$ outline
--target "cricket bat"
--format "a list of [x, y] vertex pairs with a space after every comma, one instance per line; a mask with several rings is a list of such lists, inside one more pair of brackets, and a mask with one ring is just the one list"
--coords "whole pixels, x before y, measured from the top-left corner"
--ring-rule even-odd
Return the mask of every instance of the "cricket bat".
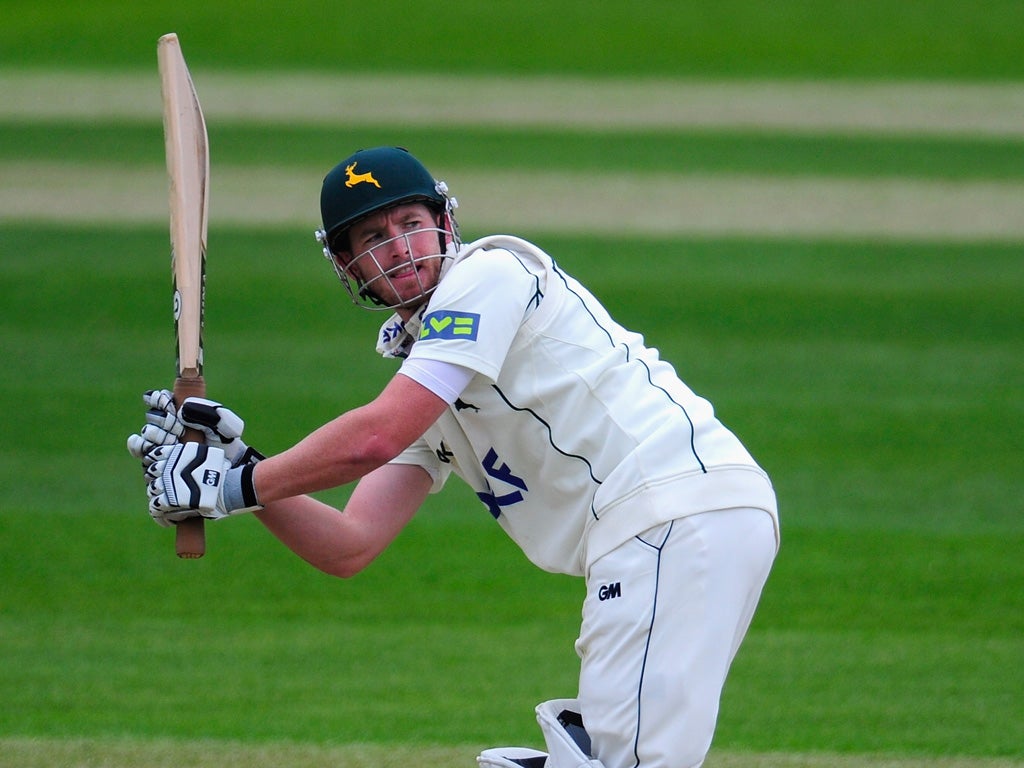
[[[158, 39], [157, 49], [162, 95], [166, 159], [169, 181], [170, 234], [173, 289], [173, 313], [177, 340], [176, 359], [176, 376], [173, 389], [174, 400], [178, 405], [189, 396], [205, 397], [205, 382], [203, 376], [203, 336], [205, 293], [205, 270], [209, 192], [209, 159], [207, 130], [199, 101], [176, 34], [170, 33]], [[176, 552], [179, 557], [189, 559], [201, 558], [205, 552], [205, 532], [203, 519], [195, 516], [176, 525]], [[201, 441], [204, 437], [200, 431], [188, 430], [182, 439], [186, 441]]]

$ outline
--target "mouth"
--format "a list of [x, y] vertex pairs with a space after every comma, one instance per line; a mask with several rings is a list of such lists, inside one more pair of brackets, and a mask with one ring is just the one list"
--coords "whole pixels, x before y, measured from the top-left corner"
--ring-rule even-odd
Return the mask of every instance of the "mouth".
[[417, 276], [418, 271], [418, 267], [410, 266], [404, 266], [388, 273], [388, 277], [393, 280], [399, 280]]

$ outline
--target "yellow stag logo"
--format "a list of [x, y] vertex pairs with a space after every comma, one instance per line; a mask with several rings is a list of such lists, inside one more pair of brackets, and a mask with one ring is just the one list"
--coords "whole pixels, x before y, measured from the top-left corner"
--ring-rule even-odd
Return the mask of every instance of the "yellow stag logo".
[[371, 183], [380, 190], [380, 185], [370, 172], [358, 174], [354, 173], [357, 162], [350, 165], [346, 166], [345, 170], [347, 175], [347, 179], [344, 186], [351, 188], [361, 183]]

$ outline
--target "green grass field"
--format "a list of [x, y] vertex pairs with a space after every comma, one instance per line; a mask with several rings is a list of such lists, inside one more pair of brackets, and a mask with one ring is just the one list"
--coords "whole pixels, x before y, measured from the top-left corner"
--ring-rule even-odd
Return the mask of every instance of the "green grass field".
[[374, 3], [345, 0], [327, 6], [307, 0], [269, 0], [256, 6], [234, 2], [213, 4], [187, 0], [170, 5], [128, 5], [121, 0], [95, 0], [87, 4], [62, 0], [41, 5], [27, 0], [2, 0], [5, 22], [0, 38], [0, 61], [3, 65], [137, 67], [151, 64], [151, 39], [171, 29], [194, 42], [196, 62], [236, 68], [320, 69], [405, 72], [489, 71], [508, 74], [574, 72], [590, 75], [723, 75], [729, 77], [892, 77], [1012, 79], [1024, 74], [1018, 35], [1024, 24], [1024, 7], [1015, 0], [990, 0], [981, 8], [951, 0], [916, 0], [895, 4], [881, 0], [867, 0], [849, 5], [791, 0], [768, 4], [739, 0], [650, 0], [642, 6], [587, 0], [565, 0], [555, 7], [541, 0], [498, 1], [455, 0], [439, 5], [384, 0]]
[[[828, 237], [787, 232], [610, 236], [548, 227], [523, 230], [587, 283], [621, 321], [641, 331], [742, 437], [775, 480], [783, 518], [783, 549], [727, 686], [710, 768], [1019, 768], [1024, 762], [1024, 487], [1021, 436], [1024, 432], [1024, 242], [999, 228], [973, 184], [1017, 195], [1024, 180], [1024, 138], [1006, 135], [681, 128], [568, 129], [340, 123], [336, 130], [297, 115], [294, 123], [210, 122], [215, 181], [238, 171], [327, 169], [355, 143], [393, 136], [445, 169], [456, 195], [460, 176], [529, 172], [680, 178], [922, 182], [927, 190], [963, 190], [957, 215], [981, 222], [971, 237], [900, 236], [878, 228]], [[351, 581], [330, 580], [288, 554], [250, 517], [209, 526], [207, 558], [192, 563], [174, 559], [171, 534], [148, 521], [139, 471], [123, 444], [142, 421], [141, 391], [173, 378], [167, 230], [162, 214], [129, 218], [113, 204], [94, 222], [81, 225], [65, 202], [22, 216], [15, 182], [0, 180], [0, 404], [0, 768], [215, 766], [469, 767], [478, 749], [503, 743], [541, 746], [532, 708], [540, 700], [574, 694], [580, 582], [533, 570], [466, 489], [452, 484], [372, 568]], [[128, 12], [119, 4], [1, 2], [0, 73], [152, 72], [156, 36], [177, 29], [198, 71], [332, 71], [584, 75], [599, 88], [603, 77], [828, 79], [1015, 84], [1024, 98], [1020, 3], [870, 2], [839, 9], [828, 3], [649, 3], [642, 7], [570, 2], [556, 15], [533, 3], [341, 4], [330, 18], [313, 3], [265, 4], [257, 11], [188, 2]], [[218, 224], [216, 196], [211, 227], [206, 345], [210, 391], [246, 417], [249, 442], [270, 452], [284, 448], [332, 416], [373, 396], [393, 369], [371, 352], [378, 316], [352, 309], [304, 226], [253, 224]], [[102, 182], [126, 169], [160, 172], [163, 150], [159, 115], [140, 121], [5, 117], [0, 106], [0, 175], [67, 168], [76, 185], [92, 168], [97, 187], [74, 190], [82, 201], [107, 194]], [[469, 236], [482, 235], [469, 198], [462, 223]], [[610, 188], [607, 201], [627, 221], [634, 212]], [[910, 217], [917, 201], [895, 197], [888, 204]], [[55, 185], [52, 200], [76, 200]], [[345, 488], [322, 495], [341, 504]], [[572, 196], [558, 203], [572, 220]]]

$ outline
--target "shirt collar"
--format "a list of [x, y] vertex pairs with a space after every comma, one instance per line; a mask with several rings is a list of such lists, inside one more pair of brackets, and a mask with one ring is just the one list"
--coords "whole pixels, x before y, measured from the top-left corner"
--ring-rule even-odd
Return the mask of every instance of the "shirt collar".
[[403, 321], [397, 313], [391, 316], [381, 327], [376, 348], [377, 352], [386, 358], [396, 358], [403, 359], [407, 357], [415, 340], [419, 337], [424, 315], [428, 304], [424, 303], [422, 307], [407, 321]]

